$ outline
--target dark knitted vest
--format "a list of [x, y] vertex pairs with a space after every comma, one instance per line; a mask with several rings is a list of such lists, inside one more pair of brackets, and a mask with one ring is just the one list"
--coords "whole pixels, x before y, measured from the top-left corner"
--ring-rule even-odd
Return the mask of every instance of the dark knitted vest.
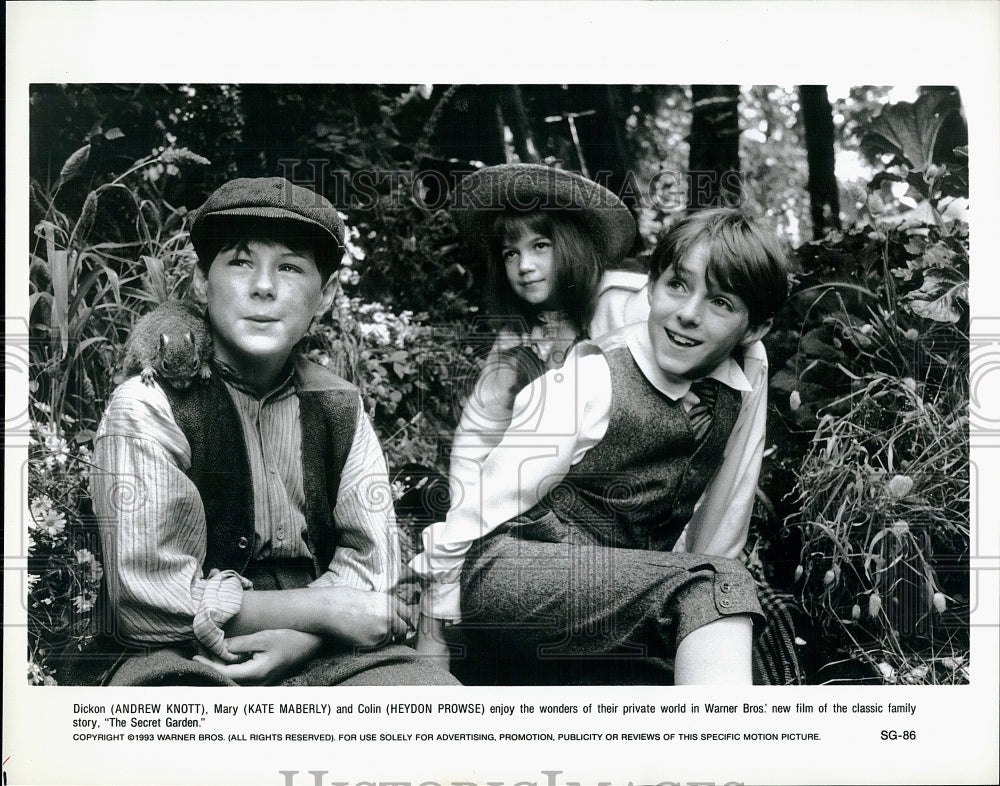
[[[239, 416], [217, 370], [210, 379], [179, 391], [164, 385], [175, 421], [191, 445], [191, 466], [187, 473], [198, 490], [205, 509], [207, 552], [203, 568], [205, 575], [213, 568], [244, 571], [251, 557], [254, 540], [254, 501], [248, 454]], [[331, 561], [336, 545], [335, 523], [333, 517], [342, 471], [353, 441], [359, 409], [358, 389], [314, 363], [298, 359], [292, 380], [299, 403], [306, 531], [302, 534], [312, 555], [318, 576]]]
[[571, 529], [580, 528], [588, 541], [619, 547], [669, 551], [693, 513], [694, 506], [721, 464], [724, 449], [739, 412], [742, 394], [719, 383], [712, 423], [700, 445], [695, 438], [681, 400], [674, 401], [657, 390], [642, 373], [626, 346], [604, 352], [610, 369], [612, 400], [607, 434], [525, 518], [534, 519], [555, 517]]

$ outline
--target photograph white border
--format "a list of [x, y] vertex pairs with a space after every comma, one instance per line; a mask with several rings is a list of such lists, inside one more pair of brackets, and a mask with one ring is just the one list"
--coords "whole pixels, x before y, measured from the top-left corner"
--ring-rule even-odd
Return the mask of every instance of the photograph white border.
[[[972, 334], [1000, 337], [995, 254], [1000, 245], [1000, 67], [1000, 4], [989, 2], [555, 2], [551, 3], [105, 2], [91, 3], [7, 3], [6, 160], [6, 333], [26, 332], [27, 187], [28, 85], [45, 82], [236, 82], [533, 83], [948, 84], [960, 87], [969, 123], [971, 164]], [[973, 491], [973, 650], [970, 686], [928, 688], [818, 687], [776, 689], [783, 703], [889, 701], [919, 705], [909, 724], [919, 735], [916, 744], [879, 740], [879, 726], [862, 717], [811, 719], [801, 727], [822, 729], [822, 742], [776, 746], [709, 742], [693, 744], [469, 743], [312, 744], [103, 746], [70, 742], [73, 703], [129, 701], [237, 701], [203, 689], [30, 688], [26, 682], [22, 543], [25, 447], [14, 439], [5, 445], [4, 665], [3, 770], [9, 784], [285, 784], [312, 786], [315, 770], [323, 783], [608, 784], [643, 783], [995, 783], [998, 759], [1000, 514], [993, 478], [1000, 477], [1000, 433], [984, 428], [971, 436]], [[454, 701], [498, 703], [777, 702], [765, 689], [589, 688], [458, 688], [446, 695], [439, 689], [325, 688], [318, 699], [297, 689], [243, 689], [238, 701], [328, 701], [335, 690], [337, 702]], [[983, 370], [972, 396], [981, 423], [1000, 422], [1000, 385]], [[7, 365], [5, 423], [16, 423], [27, 402], [27, 376]], [[600, 725], [637, 733], [683, 727], [671, 717], [616, 718]], [[415, 727], [414, 717], [355, 718], [356, 728], [405, 732]], [[493, 721], [433, 717], [424, 719], [431, 729], [472, 731]], [[596, 723], [579, 718], [545, 721], [562, 732], [587, 731]], [[517, 721], [526, 730], [542, 730], [543, 723]], [[254, 728], [244, 719], [233, 730]]]

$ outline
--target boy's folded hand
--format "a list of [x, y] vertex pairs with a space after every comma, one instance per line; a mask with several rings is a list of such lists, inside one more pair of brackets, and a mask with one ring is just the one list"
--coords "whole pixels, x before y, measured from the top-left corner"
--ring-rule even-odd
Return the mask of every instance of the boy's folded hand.
[[404, 639], [409, 631], [413, 631], [412, 610], [393, 595], [381, 592], [338, 586], [318, 590], [327, 594], [324, 636], [352, 646], [373, 647]]
[[240, 663], [227, 664], [199, 655], [194, 655], [194, 660], [214, 668], [237, 683], [245, 685], [270, 685], [297, 671], [316, 655], [322, 646], [323, 640], [318, 636], [294, 630], [280, 629], [259, 632], [227, 639], [226, 643], [230, 652], [247, 656]]

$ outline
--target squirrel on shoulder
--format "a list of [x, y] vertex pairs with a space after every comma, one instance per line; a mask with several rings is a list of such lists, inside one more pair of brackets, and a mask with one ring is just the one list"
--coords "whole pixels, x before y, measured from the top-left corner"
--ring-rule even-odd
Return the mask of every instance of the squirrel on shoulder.
[[177, 390], [185, 390], [196, 378], [207, 379], [211, 376], [210, 362], [213, 355], [213, 343], [205, 319], [195, 304], [183, 301], [167, 301], [137, 321], [126, 344], [122, 371], [126, 378], [138, 374], [145, 384], [152, 385], [155, 376]]

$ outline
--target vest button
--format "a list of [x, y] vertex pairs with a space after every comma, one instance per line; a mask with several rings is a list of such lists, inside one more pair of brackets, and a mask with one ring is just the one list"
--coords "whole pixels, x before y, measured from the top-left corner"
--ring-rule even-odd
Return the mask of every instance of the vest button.
[[724, 598], [719, 601], [719, 605], [723, 608], [728, 608], [732, 605], [731, 601], [727, 598]]
[[728, 582], [723, 582], [720, 587], [721, 592], [726, 593], [728, 593], [731, 589], [731, 584]]
[[249, 544], [247, 537], [240, 537], [237, 545], [239, 549], [246, 549]]

